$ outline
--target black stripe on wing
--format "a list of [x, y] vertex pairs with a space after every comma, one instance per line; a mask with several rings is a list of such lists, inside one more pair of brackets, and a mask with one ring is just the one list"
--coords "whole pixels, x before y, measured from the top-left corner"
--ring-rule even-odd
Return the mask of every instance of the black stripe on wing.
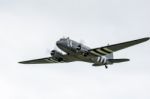
[[112, 51], [109, 51], [105, 49], [107, 48], [102, 48], [100, 49], [108, 54], [112, 53]]
[[50, 58], [46, 58], [38, 59], [23, 61], [22, 61], [18, 63], [25, 64], [40, 64], [53, 63], [63, 63], [63, 61], [59, 62], [55, 59], [54, 60], [51, 56]]

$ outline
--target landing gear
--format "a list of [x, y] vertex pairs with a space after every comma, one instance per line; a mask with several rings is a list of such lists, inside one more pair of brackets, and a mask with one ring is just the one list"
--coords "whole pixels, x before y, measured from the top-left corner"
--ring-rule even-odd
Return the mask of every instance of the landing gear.
[[108, 67], [105, 63], [105, 68], [108, 69]]
[[63, 58], [59, 58], [57, 59], [58, 61], [59, 62], [63, 61]]
[[89, 55], [89, 54], [90, 53], [86, 52], [84, 53], [83, 54], [84, 58], [85, 57]]

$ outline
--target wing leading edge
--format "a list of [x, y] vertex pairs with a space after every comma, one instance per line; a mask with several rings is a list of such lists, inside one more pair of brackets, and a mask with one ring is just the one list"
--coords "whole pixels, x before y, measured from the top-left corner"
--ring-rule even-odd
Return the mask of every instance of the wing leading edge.
[[59, 62], [51, 57], [47, 57], [47, 58], [36, 59], [32, 60], [22, 61], [18, 63], [25, 64], [41, 64], [54, 63], [62, 63], [64, 61], [60, 62]]
[[139, 39], [125, 42], [117, 44], [110, 45], [98, 48], [90, 49], [89, 52], [94, 55], [99, 56], [101, 56], [113, 53], [114, 52], [119, 51], [119, 50], [127, 48], [137, 44], [142, 43], [150, 39], [149, 37], [144, 38], [140, 39]]
[[79, 60], [73, 56], [75, 55], [69, 55], [65, 54], [67, 55], [63, 55], [63, 60], [61, 61], [57, 61], [59, 60], [53, 57], [49, 57], [37, 59], [30, 60], [24, 61], [19, 62], [19, 63], [24, 64], [43, 64], [56, 63], [66, 63], [71, 62]]

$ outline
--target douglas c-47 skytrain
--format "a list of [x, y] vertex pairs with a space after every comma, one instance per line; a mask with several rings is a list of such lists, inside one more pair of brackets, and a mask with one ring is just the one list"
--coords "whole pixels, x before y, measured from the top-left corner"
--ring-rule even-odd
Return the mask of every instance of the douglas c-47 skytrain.
[[107, 64], [108, 65], [110, 65], [114, 63], [119, 63], [129, 61], [129, 59], [124, 58], [118, 59], [114, 59], [113, 56], [113, 52], [115, 52], [123, 49], [137, 44], [142, 43], [150, 39], [149, 37], [145, 37], [147, 38], [143, 38], [131, 41], [121, 43], [117, 44], [110, 45], [96, 48], [90, 48], [82, 44], [68, 38], [62, 38], [56, 42], [56, 44], [58, 47], [59, 48], [67, 54], [62, 54], [62, 53], [56, 50], [52, 50], [50, 54], [51, 54], [51, 57], [49, 57], [38, 59], [31, 60], [19, 62], [19, 63], [26, 64], [40, 64], [57, 63], [67, 63], [77, 61], [81, 61], [85, 62], [92, 63], [93, 66], [105, 66], [105, 68], [108, 68]]

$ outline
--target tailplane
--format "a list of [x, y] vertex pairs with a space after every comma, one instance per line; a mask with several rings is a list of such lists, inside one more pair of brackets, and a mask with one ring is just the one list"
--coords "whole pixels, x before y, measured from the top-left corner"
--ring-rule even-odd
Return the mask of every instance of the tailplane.
[[112, 64], [114, 63], [118, 63], [125, 62], [129, 61], [129, 59], [123, 58], [118, 59], [114, 59], [114, 57], [113, 53], [106, 55], [107, 61]]
[[129, 59], [109, 59], [107, 60], [111, 63], [118, 63], [130, 61]]

